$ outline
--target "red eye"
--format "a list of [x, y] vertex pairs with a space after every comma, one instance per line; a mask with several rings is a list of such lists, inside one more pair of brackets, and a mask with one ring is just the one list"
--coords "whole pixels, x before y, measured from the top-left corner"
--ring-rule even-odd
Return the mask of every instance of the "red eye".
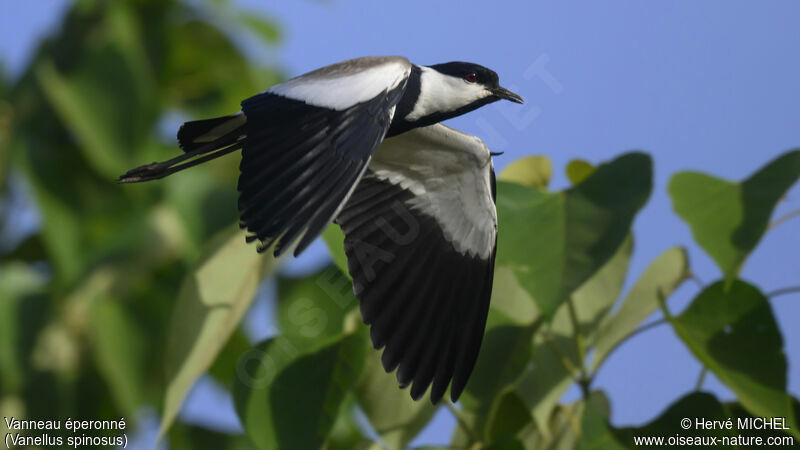
[[465, 80], [468, 82], [473, 83], [477, 81], [477, 74], [475, 73], [470, 73], [465, 76]]

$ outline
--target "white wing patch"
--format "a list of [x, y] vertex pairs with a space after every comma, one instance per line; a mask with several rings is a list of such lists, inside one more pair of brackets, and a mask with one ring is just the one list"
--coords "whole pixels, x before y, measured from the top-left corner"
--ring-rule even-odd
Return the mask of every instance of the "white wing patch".
[[395, 57], [370, 57], [351, 60], [325, 67], [294, 78], [270, 88], [268, 92], [304, 102], [311, 105], [338, 110], [344, 110], [356, 104], [370, 100], [384, 91], [391, 90], [407, 80], [412, 65], [405, 58]]
[[369, 166], [376, 176], [393, 184], [401, 186], [414, 194], [414, 198], [408, 202], [410, 207], [434, 218], [441, 227], [445, 236], [460, 253], [475, 255], [485, 259], [490, 257], [494, 247], [497, 225], [497, 217], [491, 191], [491, 178], [492, 165], [489, 150], [480, 139], [440, 124], [415, 129], [384, 141], [375, 154]]

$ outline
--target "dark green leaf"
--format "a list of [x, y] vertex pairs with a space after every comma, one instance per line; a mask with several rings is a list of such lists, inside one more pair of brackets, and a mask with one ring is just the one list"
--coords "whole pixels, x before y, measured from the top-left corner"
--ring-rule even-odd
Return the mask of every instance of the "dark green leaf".
[[800, 149], [787, 153], [774, 160], [747, 179], [740, 183], [732, 182], [697, 172], [681, 172], [672, 177], [669, 187], [674, 209], [691, 228], [695, 240], [714, 260], [729, 281], [736, 277], [749, 253], [755, 248], [767, 228], [771, 214], [776, 204], [785, 193], [800, 177]]
[[474, 411], [485, 420], [489, 413], [489, 408], [502, 390], [520, 378], [530, 359], [532, 350], [532, 336], [540, 324], [523, 327], [508, 325], [496, 326], [487, 330], [482, 344], [480, 354], [473, 373], [466, 388], [468, 395], [462, 401], [464, 405]]
[[[791, 424], [784, 417], [773, 418], [763, 417], [754, 415], [749, 412], [739, 403], [732, 402], [722, 404], [727, 416], [731, 418], [734, 422], [734, 428], [735, 432], [731, 433], [738, 438], [748, 437], [752, 439], [756, 437], [761, 437], [762, 442], [769, 442], [768, 439], [782, 439], [785, 447], [789, 447], [789, 439], [793, 439], [796, 447], [798, 440], [797, 424]], [[794, 417], [797, 418], [800, 411], [800, 401], [796, 398], [792, 398]], [[743, 439], [738, 442], [742, 449], [746, 447], [746, 441]], [[767, 425], [767, 419], [773, 419], [771, 427]], [[781, 431], [786, 434], [781, 436]], [[744, 426], [740, 427], [740, 421]]]
[[502, 393], [496, 400], [489, 415], [485, 435], [487, 442], [491, 443], [504, 441], [512, 438], [520, 432], [527, 426], [532, 423], [532, 418], [526, 405], [514, 390], [509, 390]]
[[233, 332], [222, 350], [220, 350], [217, 357], [209, 368], [208, 373], [223, 386], [230, 388], [232, 387], [236, 376], [236, 371], [240, 358], [246, 354], [253, 347], [241, 329]]
[[[729, 436], [737, 434], [735, 417], [734, 419], [734, 430], [697, 428], [695, 419], [723, 422], [732, 417], [728, 413], [714, 396], [708, 393], [700, 392], [694, 392], [681, 398], [672, 404], [654, 420], [640, 427], [630, 427], [617, 430], [618, 439], [633, 447], [634, 437], [661, 437], [665, 439], [678, 436], [683, 438], [705, 440], [705, 448], [739, 448], [720, 445], [712, 446], [706, 437], [718, 437]], [[691, 421], [689, 429], [683, 428], [682, 421], [687, 418]]]
[[387, 373], [384, 369], [380, 360], [380, 352], [373, 349], [370, 342], [365, 342], [366, 359], [363, 372], [356, 387], [356, 395], [359, 405], [375, 431], [379, 434], [384, 443], [391, 449], [406, 448], [407, 444], [426, 426], [437, 409], [427, 401], [413, 401], [407, 391], [400, 388], [394, 373]]
[[[335, 266], [331, 265], [306, 278], [298, 279], [282, 277], [278, 278], [278, 323], [283, 334], [288, 336], [311, 340], [329, 337], [341, 334], [344, 317], [358, 304], [352, 292], [349, 281]], [[346, 289], [336, 289], [338, 280], [340, 285], [347, 285]]]
[[234, 391], [236, 407], [247, 433], [258, 447], [263, 449], [286, 448], [319, 448], [326, 440], [335, 422], [347, 393], [354, 388], [364, 363], [364, 334], [351, 334], [310, 353], [300, 354], [291, 342], [284, 338], [276, 338], [256, 347], [240, 366], [246, 370], [239, 373]]
[[581, 422], [580, 437], [577, 448], [580, 450], [621, 450], [629, 447], [622, 444], [609, 424], [608, 413], [608, 402], [603, 394], [595, 393], [591, 393], [593, 394], [585, 403]]
[[41, 63], [36, 72], [43, 91], [62, 121], [75, 135], [86, 160], [98, 173], [111, 180], [129, 168], [132, 147], [143, 141], [143, 136], [134, 134], [144, 132], [143, 126], [136, 129], [135, 124], [143, 115], [137, 104], [137, 97], [131, 89], [135, 81], [130, 72], [125, 70], [124, 61], [116, 48], [109, 48], [88, 59], [86, 64], [80, 67], [82, 71], [70, 76], [60, 74], [53, 63]]
[[758, 289], [740, 280], [735, 280], [727, 290], [723, 281], [713, 284], [700, 293], [686, 310], [672, 320], [673, 328], [698, 359], [735, 393], [742, 405], [755, 415], [766, 417], [779, 416], [792, 418], [791, 398], [786, 391], [786, 374], [787, 368], [782, 339], [767, 299]]

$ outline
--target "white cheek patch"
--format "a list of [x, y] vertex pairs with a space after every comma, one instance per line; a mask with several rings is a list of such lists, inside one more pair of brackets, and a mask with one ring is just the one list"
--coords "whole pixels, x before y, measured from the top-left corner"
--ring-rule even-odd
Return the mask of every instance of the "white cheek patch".
[[462, 79], [444, 74], [425, 66], [421, 66], [420, 94], [414, 108], [404, 119], [410, 122], [434, 113], [452, 111], [470, 104], [491, 94], [485, 87], [477, 83], [469, 83]]
[[304, 102], [311, 105], [337, 110], [344, 110], [356, 104], [371, 100], [382, 92], [391, 90], [395, 88], [408, 78], [410, 71], [409, 67], [400, 63], [387, 63], [358, 71], [342, 76], [331, 77], [317, 76], [302, 76], [294, 78], [270, 88], [268, 92]]

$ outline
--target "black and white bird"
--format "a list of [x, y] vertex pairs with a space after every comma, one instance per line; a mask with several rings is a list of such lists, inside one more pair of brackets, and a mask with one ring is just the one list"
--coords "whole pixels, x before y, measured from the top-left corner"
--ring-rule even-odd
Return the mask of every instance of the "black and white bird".
[[384, 348], [381, 360], [387, 373], [396, 369], [400, 386], [411, 385], [411, 396], [418, 400], [432, 384], [430, 400], [436, 404], [451, 383], [451, 400], [458, 400], [474, 367], [482, 341], [492, 288], [497, 232], [492, 154], [480, 139], [439, 123], [501, 99], [522, 103], [522, 98], [499, 85], [497, 73], [474, 63], [454, 62], [429, 66], [414, 65], [402, 57], [364, 57], [334, 64], [291, 79], [243, 101], [241, 112], [233, 115], [184, 123], [177, 135], [184, 154], [168, 161], [138, 167], [119, 177], [122, 183], [154, 180], [242, 148], [238, 185], [241, 226], [249, 231], [248, 242], [260, 240], [259, 252], [274, 246], [276, 256], [293, 246], [297, 256], [333, 221], [341, 227], [353, 288], [376, 349]]

